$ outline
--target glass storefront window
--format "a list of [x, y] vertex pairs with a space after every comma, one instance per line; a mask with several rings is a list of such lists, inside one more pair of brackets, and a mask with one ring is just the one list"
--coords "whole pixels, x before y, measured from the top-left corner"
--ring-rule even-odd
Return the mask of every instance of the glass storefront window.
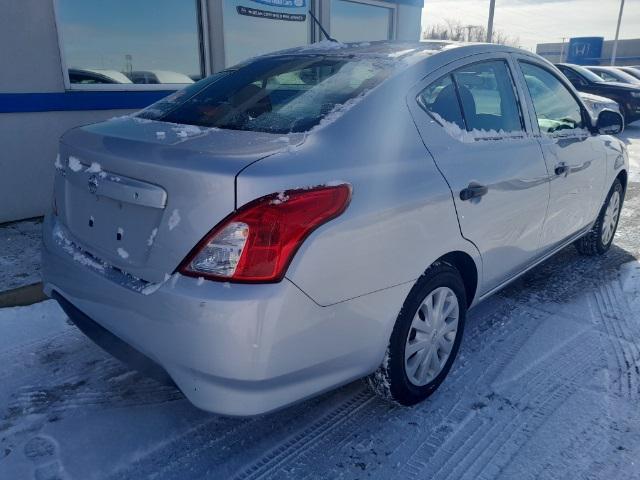
[[371, 4], [361, 3], [345, 0], [331, 0], [331, 36], [337, 40], [343, 42], [351, 42], [385, 40], [391, 39], [392, 33], [393, 9]]
[[310, 35], [310, 21], [308, 13], [311, 0], [224, 0], [223, 5], [224, 42], [225, 50], [226, 66], [231, 66], [249, 58], [274, 51], [308, 44]]
[[58, 26], [70, 83], [74, 85], [83, 84], [188, 84], [203, 77], [201, 58], [199, 32], [199, 1], [171, 0], [112, 0], [98, 3], [85, 0], [57, 0]]

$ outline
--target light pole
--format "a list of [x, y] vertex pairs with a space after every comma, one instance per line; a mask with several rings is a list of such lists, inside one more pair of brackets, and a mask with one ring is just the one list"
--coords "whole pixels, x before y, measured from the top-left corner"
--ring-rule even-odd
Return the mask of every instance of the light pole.
[[565, 43], [566, 37], [562, 37], [562, 42], [560, 56], [560, 63], [564, 62], [564, 57]]
[[618, 19], [617, 24], [615, 37], [612, 51], [611, 62], [611, 66], [615, 65], [617, 53], [619, 34], [621, 23], [623, 12], [625, 0], [621, 0], [621, 2]]
[[495, 0], [490, 0], [490, 4], [489, 15], [487, 30], [487, 40], [486, 38], [487, 43], [492, 43], [493, 29], [494, 16], [495, 6]]
[[467, 30], [467, 42], [471, 42], [471, 34], [474, 29], [478, 29], [482, 27], [478, 25], [467, 25], [463, 27]]

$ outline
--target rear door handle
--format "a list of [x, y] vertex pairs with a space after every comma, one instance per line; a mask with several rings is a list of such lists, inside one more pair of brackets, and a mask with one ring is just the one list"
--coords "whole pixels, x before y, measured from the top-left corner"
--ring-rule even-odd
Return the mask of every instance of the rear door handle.
[[560, 164], [556, 166], [554, 170], [555, 175], [559, 176], [568, 173], [569, 169], [570, 168], [566, 165], [564, 164]]
[[488, 187], [486, 186], [475, 184], [470, 184], [468, 187], [460, 191], [460, 198], [463, 202], [474, 198], [478, 198], [483, 196], [488, 193]]

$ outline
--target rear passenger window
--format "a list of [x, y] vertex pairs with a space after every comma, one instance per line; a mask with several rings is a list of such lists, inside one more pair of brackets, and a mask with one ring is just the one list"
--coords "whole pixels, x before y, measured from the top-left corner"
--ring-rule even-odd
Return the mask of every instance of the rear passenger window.
[[555, 75], [545, 69], [526, 62], [520, 62], [521, 67], [532, 99], [539, 127], [542, 133], [550, 134], [564, 130], [570, 130], [584, 127], [581, 108], [571, 93]]
[[515, 132], [522, 131], [523, 127], [512, 78], [505, 61], [491, 61], [472, 64], [457, 70], [453, 74], [454, 79], [462, 106], [463, 116], [468, 131], [478, 131]]
[[464, 131], [465, 127], [456, 92], [452, 77], [449, 75], [438, 80], [429, 86], [418, 95], [418, 103], [433, 116], [439, 123], [448, 122], [456, 125]]

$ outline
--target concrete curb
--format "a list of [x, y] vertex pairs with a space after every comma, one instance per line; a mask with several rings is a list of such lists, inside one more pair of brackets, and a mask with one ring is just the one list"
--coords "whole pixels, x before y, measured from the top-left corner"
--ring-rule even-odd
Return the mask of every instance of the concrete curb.
[[48, 298], [43, 292], [43, 287], [42, 282], [6, 291], [0, 293], [0, 308], [20, 306], [27, 306], [44, 300]]

